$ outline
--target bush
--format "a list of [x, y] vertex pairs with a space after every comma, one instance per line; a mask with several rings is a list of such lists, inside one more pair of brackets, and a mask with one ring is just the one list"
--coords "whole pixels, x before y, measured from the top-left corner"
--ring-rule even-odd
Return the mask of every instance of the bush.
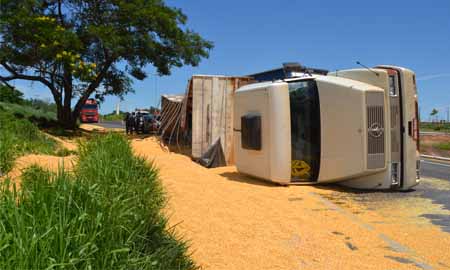
[[15, 158], [26, 153], [35, 153], [52, 154], [61, 147], [58, 143], [41, 132], [36, 125], [24, 118], [20, 119], [9, 112], [0, 108], [0, 171], [4, 173], [8, 172], [12, 167]]
[[143, 159], [133, 156], [130, 146], [123, 136], [116, 134], [109, 134], [102, 137], [96, 137], [80, 146], [78, 163], [71, 175], [63, 170], [55, 175], [36, 167], [28, 169], [23, 176], [22, 190], [16, 192], [9, 182], [4, 184], [0, 193], [0, 269], [190, 269], [196, 266], [186, 254], [187, 250], [186, 245], [175, 238], [172, 233], [168, 232], [166, 220], [160, 212], [166, 201], [155, 168], [148, 165]]
[[8, 172], [12, 167], [14, 160], [16, 152], [14, 150], [14, 142], [13, 138], [9, 136], [2, 130], [0, 130], [0, 176], [4, 175], [3, 174]]
[[441, 123], [421, 122], [420, 125], [420, 130], [423, 131], [433, 131], [446, 132], [450, 132], [450, 123]]
[[24, 96], [22, 92], [18, 90], [13, 87], [9, 87], [4, 84], [0, 83], [0, 102], [5, 102], [21, 104], [25, 101], [24, 98]]
[[5, 112], [13, 115], [17, 118], [25, 118], [39, 126], [46, 127], [53, 126], [56, 122], [56, 113], [42, 109], [37, 109], [30, 106], [17, 104], [8, 103], [0, 102], [0, 112]]
[[102, 119], [108, 121], [120, 121], [124, 120], [125, 116], [125, 113], [121, 112], [119, 113], [121, 114], [116, 115], [118, 114], [113, 113], [101, 116]]

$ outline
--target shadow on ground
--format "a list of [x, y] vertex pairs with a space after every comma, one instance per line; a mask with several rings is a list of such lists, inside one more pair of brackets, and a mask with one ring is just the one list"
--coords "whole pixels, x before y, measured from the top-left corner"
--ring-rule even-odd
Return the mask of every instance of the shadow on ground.
[[247, 184], [254, 185], [270, 187], [281, 187], [283, 186], [276, 183], [269, 182], [261, 179], [256, 178], [236, 172], [226, 172], [218, 174], [225, 178], [231, 181], [234, 181]]

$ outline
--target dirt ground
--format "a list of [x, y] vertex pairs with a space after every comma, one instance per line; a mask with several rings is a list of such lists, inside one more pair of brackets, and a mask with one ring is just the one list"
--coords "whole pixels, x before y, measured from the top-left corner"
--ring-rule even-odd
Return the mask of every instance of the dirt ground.
[[64, 167], [65, 170], [71, 170], [75, 161], [75, 156], [73, 155], [68, 156], [64, 157], [60, 157], [49, 155], [33, 154], [29, 154], [16, 159], [13, 169], [5, 175], [0, 178], [0, 181], [8, 177], [15, 183], [16, 183], [16, 187], [20, 187], [20, 177], [25, 169], [33, 165], [37, 165], [41, 167], [45, 168], [53, 172], [57, 172], [60, 168]]
[[99, 125], [93, 124], [88, 124], [84, 123], [80, 125], [79, 128], [86, 131], [95, 131], [99, 132], [114, 131], [123, 131], [123, 129], [119, 128], [105, 128]]
[[346, 199], [334, 200], [329, 196], [338, 192], [329, 187], [297, 186], [285, 187], [271, 184], [240, 175], [236, 171], [235, 167], [227, 167], [215, 169], [206, 169], [191, 161], [189, 157], [167, 151], [153, 138], [133, 140], [132, 144], [135, 152], [145, 157], [159, 168], [163, 184], [169, 197], [169, 201], [166, 211], [176, 232], [190, 243], [193, 258], [204, 269], [450, 269], [450, 235], [420, 216], [420, 210], [409, 206], [409, 201], [397, 202], [399, 206], [387, 211], [369, 209], [355, 201]]
[[[37, 154], [28, 154], [20, 157], [15, 160], [13, 169], [5, 175], [0, 177], [0, 181], [8, 177], [9, 178], [16, 183], [18, 188], [20, 185], [20, 177], [25, 169], [33, 165], [37, 165], [41, 167], [45, 168], [56, 173], [60, 168], [64, 167], [65, 170], [71, 170], [73, 166], [76, 159], [75, 155], [70, 155], [65, 157], [61, 157], [49, 155]], [[59, 142], [62, 146], [71, 151], [78, 149], [76, 143], [70, 140], [64, 140], [55, 136], [48, 134], [45, 135], [54, 139]]]
[[420, 139], [421, 141], [421, 146], [420, 148], [421, 154], [437, 156], [446, 157], [450, 158], [450, 151], [448, 150], [443, 150], [436, 147], [434, 145], [438, 143], [446, 143], [450, 142], [450, 135], [446, 135], [442, 134], [444, 135], [421, 135]]

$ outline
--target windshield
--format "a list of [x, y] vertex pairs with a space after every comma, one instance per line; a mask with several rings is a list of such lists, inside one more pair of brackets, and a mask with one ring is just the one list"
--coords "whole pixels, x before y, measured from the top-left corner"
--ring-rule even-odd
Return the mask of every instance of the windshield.
[[318, 92], [315, 80], [296, 81], [289, 83], [290, 108], [291, 122], [291, 157], [292, 161], [291, 168], [291, 174], [293, 181], [317, 181], [320, 165], [320, 106]]
[[83, 105], [82, 109], [94, 110], [97, 109], [97, 105], [93, 104], [85, 104], [87, 105]]

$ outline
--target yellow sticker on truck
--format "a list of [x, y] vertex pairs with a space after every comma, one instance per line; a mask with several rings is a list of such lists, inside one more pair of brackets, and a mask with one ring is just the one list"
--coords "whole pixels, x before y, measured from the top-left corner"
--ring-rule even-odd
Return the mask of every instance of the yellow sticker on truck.
[[302, 160], [292, 160], [291, 165], [291, 174], [293, 177], [308, 178], [312, 175], [310, 175], [311, 168], [309, 165], [309, 164]]

